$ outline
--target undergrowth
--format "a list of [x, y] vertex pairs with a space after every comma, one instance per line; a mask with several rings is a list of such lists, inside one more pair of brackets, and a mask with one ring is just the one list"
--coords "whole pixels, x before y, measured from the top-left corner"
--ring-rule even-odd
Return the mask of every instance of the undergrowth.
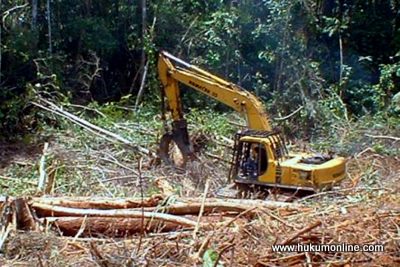
[[[49, 150], [46, 159], [46, 175], [56, 175], [56, 180], [53, 194], [60, 195], [77, 195], [130, 196], [138, 194], [137, 162], [140, 157], [144, 157], [143, 176], [147, 184], [145, 193], [157, 193], [157, 188], [152, 187], [153, 180], [159, 178], [154, 169], [161, 166], [153, 163], [154, 159], [139, 154], [131, 148], [93, 134], [66, 119], [44, 111], [40, 111], [40, 117], [44, 119], [40, 123], [40, 133], [30, 138], [29, 142], [38, 147], [36, 153], [22, 164], [11, 157], [4, 159], [4, 167], [0, 169], [0, 175], [9, 178], [1, 181], [0, 195], [33, 195], [37, 192], [36, 185], [39, 174], [39, 162], [42, 156], [42, 149], [45, 142], [49, 142]], [[134, 144], [156, 152], [158, 147], [158, 142], [164, 132], [161, 117], [153, 107], [146, 107], [136, 111], [130, 108], [114, 104], [100, 106], [96, 104], [92, 104], [86, 107], [70, 105], [65, 108], [80, 117], [92, 123], [119, 135]], [[200, 133], [209, 136], [221, 135], [228, 136], [235, 131], [233, 126], [228, 124], [228, 115], [194, 110], [187, 117], [191, 134]], [[24, 145], [21, 139], [20, 147]]]
[[[155, 159], [145, 155], [140, 155], [131, 148], [96, 135], [65, 119], [45, 111], [40, 111], [40, 132], [29, 138], [29, 144], [36, 147], [35, 153], [26, 158], [22, 153], [21, 160], [10, 155], [19, 153], [10, 149], [9, 156], [3, 157], [0, 167], [0, 175], [9, 179], [0, 179], [0, 195], [34, 195], [37, 191], [36, 187], [43, 144], [48, 141], [50, 148], [46, 157], [46, 174], [55, 176], [55, 186], [52, 194], [64, 195], [132, 196], [138, 193], [139, 179], [137, 173], [139, 157], [144, 157], [143, 176], [146, 182], [145, 193], [156, 193], [160, 190], [153, 183], [161, 178], [169, 180], [175, 178], [174, 185], [180, 193], [187, 192], [189, 187], [194, 192], [197, 186], [204, 184], [211, 172], [216, 172], [220, 183], [224, 184], [230, 164], [217, 158], [228, 160], [231, 154], [230, 146], [224, 146], [225, 138], [232, 138], [244, 120], [235, 114], [217, 113], [210, 110], [200, 110], [192, 109], [186, 116], [189, 123], [190, 135], [203, 135], [208, 141], [204, 143], [203, 152], [212, 153], [215, 157], [197, 165], [185, 173], [193, 181], [184, 181], [193, 185], [183, 185], [183, 176], [176, 176], [173, 170], [163, 169]], [[310, 143], [301, 143], [299, 139], [289, 140], [294, 150], [304, 144], [311, 150], [324, 153], [332, 151], [349, 159], [368, 151], [384, 156], [395, 157], [400, 153], [400, 142], [386, 138], [386, 136], [399, 136], [400, 129], [399, 118], [380, 115], [375, 117], [367, 116], [355, 121], [337, 121], [312, 138]], [[142, 107], [135, 111], [127, 105], [110, 104], [101, 106], [93, 103], [86, 107], [70, 105], [65, 105], [66, 109], [90, 122], [121, 136], [134, 144], [156, 152], [159, 140], [164, 132], [161, 117], [157, 108], [152, 106]], [[360, 165], [361, 179], [366, 181], [366, 185], [371, 185], [384, 174], [374, 172]], [[25, 146], [26, 140], [22, 140], [20, 146]], [[275, 126], [280, 126], [275, 122]]]
[[391, 137], [398, 137], [400, 133], [400, 117], [391, 117], [384, 114], [379, 114], [374, 116], [365, 116], [357, 120], [349, 121], [338, 121], [332, 124], [317, 136], [311, 139], [312, 147], [317, 150], [324, 151], [331, 151], [344, 156], [351, 156], [368, 149], [378, 154], [390, 156], [395, 156], [400, 154], [400, 142]]

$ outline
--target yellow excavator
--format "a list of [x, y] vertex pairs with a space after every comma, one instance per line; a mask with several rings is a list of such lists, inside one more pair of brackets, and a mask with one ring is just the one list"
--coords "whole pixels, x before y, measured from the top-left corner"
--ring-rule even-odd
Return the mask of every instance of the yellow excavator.
[[171, 142], [175, 142], [184, 157], [188, 159], [194, 159], [195, 157], [188, 133], [186, 121], [183, 112], [179, 83], [183, 84], [216, 100], [225, 104], [246, 117], [247, 121], [247, 129], [239, 132], [235, 135], [233, 153], [229, 179], [239, 186], [246, 186], [251, 185], [300, 190], [315, 191], [331, 187], [343, 179], [346, 174], [346, 162], [344, 158], [325, 155], [306, 153], [293, 154], [289, 153], [280, 134], [272, 129], [263, 103], [256, 97], [249, 92], [238, 86], [184, 61], [166, 52], [160, 52], [158, 60], [158, 73], [162, 86], [163, 118], [165, 122], [165, 112], [170, 112], [172, 123], [165, 123], [166, 132], [160, 140], [159, 155], [165, 163], [171, 163], [169, 156], [169, 149]]

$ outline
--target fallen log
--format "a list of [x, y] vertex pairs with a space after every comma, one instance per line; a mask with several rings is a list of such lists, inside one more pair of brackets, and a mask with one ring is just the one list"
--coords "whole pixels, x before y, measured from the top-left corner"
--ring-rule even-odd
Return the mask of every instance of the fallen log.
[[[198, 215], [203, 204], [194, 199], [183, 199], [178, 203], [166, 206], [156, 206], [161, 203], [161, 197], [154, 197], [143, 200], [145, 201], [122, 199], [117, 200], [107, 199], [89, 199], [81, 198], [73, 200], [71, 199], [33, 199], [30, 204], [39, 217], [58, 216], [97, 216], [120, 217], [130, 217], [141, 212], [143, 206], [143, 211], [150, 213], [160, 213], [174, 215]], [[232, 199], [228, 200], [214, 199], [209, 199], [204, 204], [204, 214], [217, 213], [239, 213], [253, 208], [269, 208], [267, 209], [283, 208], [291, 210], [299, 210], [302, 206], [297, 204], [280, 202], [253, 200], [236, 200]], [[250, 211], [251, 216], [257, 213], [257, 209]]]
[[[90, 205], [83, 205], [84, 203], [76, 202], [78, 203], [69, 202], [69, 204], [83, 204], [79, 206], [75, 205], [77, 208], [71, 208], [71, 206], [61, 206], [50, 204], [53, 203], [32, 202], [31, 206], [39, 217], [56, 216], [75, 216], [79, 214], [79, 216], [90, 216], [95, 215], [102, 216], [129, 217], [129, 213], [135, 214], [142, 211], [142, 207], [135, 206], [132, 208], [124, 208], [120, 206], [119, 209], [107, 209], [103, 206], [98, 205], [98, 209], [95, 209], [93, 204], [104, 204], [104, 202], [91, 202]], [[144, 206], [143, 211], [148, 212], [176, 215], [198, 215], [201, 209], [202, 203], [180, 203], [167, 206]], [[204, 214], [217, 213], [239, 213], [250, 209], [253, 207], [246, 205], [242, 205], [234, 203], [227, 203], [221, 202], [217, 203], [213, 202], [212, 203], [206, 202], [204, 204]], [[253, 210], [250, 214], [254, 215], [257, 210]], [[117, 203], [113, 203], [112, 207], [117, 207]], [[111, 207], [110, 205], [106, 207]]]
[[[30, 205], [35, 204], [43, 204], [82, 209], [101, 209], [105, 210], [110, 209], [120, 209], [145, 207], [149, 208], [159, 206], [164, 201], [164, 197], [160, 195], [156, 195], [149, 198], [144, 198], [143, 200], [140, 198], [111, 198], [89, 197], [66, 197], [53, 197], [49, 198], [43, 197], [37, 198], [33, 198], [27, 203]], [[289, 210], [307, 210], [307, 207], [298, 203], [292, 203], [275, 201], [243, 199], [229, 199], [207, 198], [207, 204], [211, 206], [230, 207], [233, 209], [238, 208], [231, 211], [242, 211], [252, 207], [275, 209], [283, 208]], [[201, 198], [179, 198], [174, 209], [173, 205], [168, 208], [172, 211], [177, 210], [175, 214], [181, 214], [180, 209], [184, 210], [183, 205], [193, 205], [193, 207], [187, 210], [192, 210], [194, 206], [201, 205]], [[5, 201], [6, 197], [4, 196], [0, 196], [0, 206]], [[195, 214], [197, 212], [190, 212], [191, 214]]]
[[[64, 236], [76, 236], [79, 232], [81, 237], [124, 237], [139, 233], [141, 232], [141, 228], [142, 218], [123, 218], [101, 217], [49, 217], [44, 219], [61, 231]], [[188, 228], [187, 226], [179, 223], [157, 219], [145, 218], [143, 226], [143, 230], [145, 233], [150, 232], [164, 232], [175, 231], [181, 229]]]
[[[18, 229], [35, 230], [37, 226], [32, 213], [42, 222], [52, 221], [53, 225], [67, 235], [93, 235], [122, 236], [131, 235], [143, 229], [145, 232], [172, 231], [183, 228], [192, 230], [197, 226], [193, 217], [202, 214], [211, 218], [215, 215], [232, 217], [244, 213], [251, 217], [266, 209], [279, 209], [293, 211], [302, 211], [308, 209], [299, 204], [270, 201], [239, 199], [208, 199], [202, 202], [200, 198], [187, 198], [177, 199], [174, 204], [163, 206], [164, 198], [158, 195], [148, 198], [121, 198], [117, 199], [107, 198], [80, 197], [70, 198], [20, 198], [8, 199], [16, 208]], [[208, 220], [198, 225], [202, 229], [213, 229], [219, 225], [226, 225], [226, 222]], [[5, 197], [0, 199], [6, 201]]]
[[[180, 204], [175, 204], [168, 206], [163, 207], [145, 208], [144, 211], [155, 211], [162, 212], [175, 215], [198, 215], [201, 209], [202, 203], [178, 203]], [[214, 202], [208, 202], [208, 201], [204, 203], [204, 208], [203, 213], [205, 214], [225, 212], [230, 212], [239, 213], [251, 209], [251, 206], [246, 205], [242, 205], [234, 203]], [[256, 211], [251, 211], [252, 214], [256, 213]]]
[[45, 204], [49, 205], [65, 207], [83, 209], [99, 209], [103, 210], [114, 209], [123, 209], [145, 207], [155, 207], [160, 204], [161, 204], [164, 199], [161, 195], [155, 195], [151, 197], [142, 199], [140, 198], [100, 198], [86, 197], [64, 198], [33, 198], [30, 202], [30, 204], [37, 203]]
[[49, 204], [34, 203], [33, 202], [31, 206], [39, 217], [77, 217], [81, 216], [96, 217], [105, 217], [128, 218], [139, 218], [158, 219], [160, 220], [178, 224], [187, 227], [193, 227], [197, 224], [194, 221], [181, 217], [169, 214], [165, 214], [156, 212], [149, 212], [137, 210], [127, 209], [102, 210], [88, 209], [80, 209], [64, 207], [48, 205]]
[[[233, 205], [240, 206], [255, 207], [273, 209], [279, 209], [281, 208], [289, 210], [301, 210], [308, 209], [306, 206], [296, 203], [283, 202], [266, 200], [246, 199], [227, 199], [211, 198], [207, 198], [207, 202], [216, 205]], [[188, 204], [201, 202], [201, 198], [179, 198], [179, 202]]]

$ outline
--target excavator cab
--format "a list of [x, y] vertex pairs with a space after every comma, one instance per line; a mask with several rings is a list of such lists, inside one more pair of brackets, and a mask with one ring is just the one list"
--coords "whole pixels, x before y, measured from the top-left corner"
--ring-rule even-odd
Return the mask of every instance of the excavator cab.
[[262, 183], [260, 177], [264, 177], [276, 172], [275, 162], [280, 159], [284, 159], [287, 154], [287, 150], [282, 138], [278, 132], [258, 131], [247, 130], [236, 134], [235, 139], [235, 145], [233, 155], [233, 160], [230, 173], [230, 179], [240, 183], [250, 183], [254, 184], [258, 183]]
[[240, 167], [238, 175], [246, 179], [252, 179], [257, 180], [259, 176], [265, 172], [268, 167], [268, 163], [267, 158], [268, 158], [265, 147], [261, 144], [253, 142], [242, 142], [242, 157], [238, 160], [240, 160], [239, 165]]

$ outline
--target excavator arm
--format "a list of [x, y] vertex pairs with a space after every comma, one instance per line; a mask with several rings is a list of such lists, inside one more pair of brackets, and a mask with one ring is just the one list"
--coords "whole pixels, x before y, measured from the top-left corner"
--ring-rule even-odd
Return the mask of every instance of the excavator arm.
[[167, 101], [167, 108], [171, 113], [173, 122], [171, 130], [167, 129], [161, 140], [159, 154], [161, 158], [164, 162], [170, 163], [168, 154], [169, 150], [169, 146], [172, 140], [177, 144], [185, 159], [189, 158], [191, 159], [195, 158], [188, 134], [186, 119], [185, 121], [182, 107], [179, 83], [184, 84], [232, 108], [246, 117], [248, 128], [255, 130], [271, 131], [269, 120], [262, 102], [253, 95], [236, 85], [228, 82], [212, 74], [193, 65], [183, 61], [166, 52], [160, 52], [158, 62], [158, 73], [163, 89], [163, 98], [165, 97]]
[[168, 107], [171, 112], [174, 121], [179, 121], [183, 119], [182, 105], [178, 83], [184, 84], [220, 102], [225, 104], [240, 113], [245, 115], [247, 120], [248, 128], [255, 130], [271, 131], [268, 115], [265, 112], [265, 108], [261, 101], [253, 95], [236, 85], [228, 82], [208, 72], [181, 60], [166, 52], [159, 53], [158, 68], [159, 77], [163, 86], [165, 95], [168, 103]]

